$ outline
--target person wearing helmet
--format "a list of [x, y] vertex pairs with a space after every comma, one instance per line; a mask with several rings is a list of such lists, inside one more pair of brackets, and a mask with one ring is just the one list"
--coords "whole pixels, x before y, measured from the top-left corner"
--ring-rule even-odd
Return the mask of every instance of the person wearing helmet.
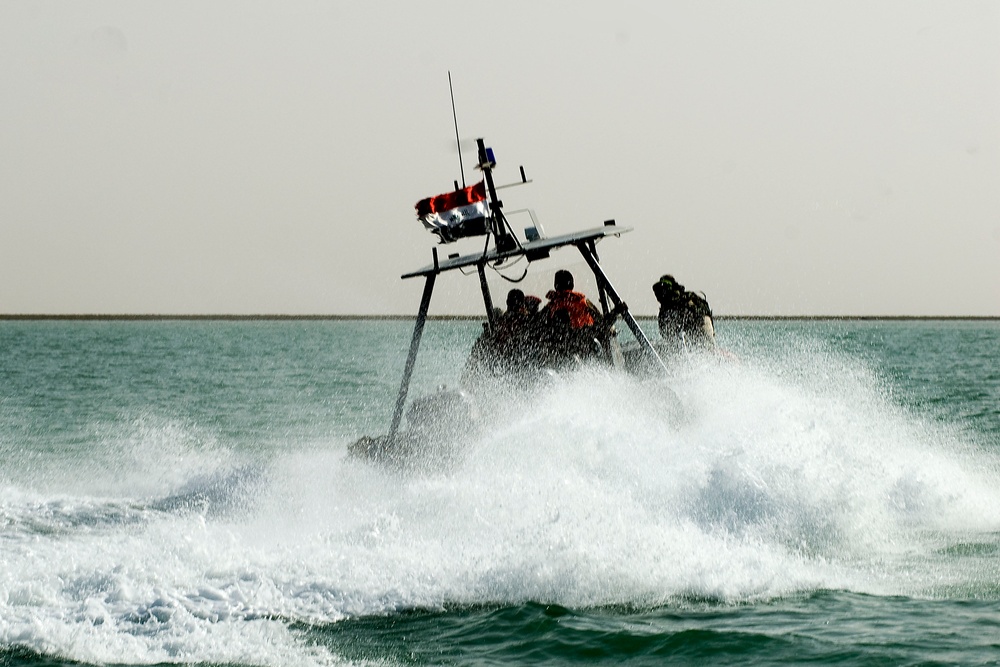
[[600, 354], [601, 347], [598, 339], [602, 337], [602, 326], [603, 318], [600, 310], [583, 294], [574, 290], [575, 285], [573, 276], [568, 270], [558, 270], [555, 275], [553, 289], [546, 294], [548, 301], [541, 312], [543, 322], [547, 325], [546, 347], [550, 360], [559, 364], [573, 359], [580, 360]]
[[574, 279], [572, 273], [566, 270], [560, 270], [555, 273], [554, 284], [554, 289], [545, 294], [548, 301], [542, 311], [549, 321], [553, 321], [564, 312], [568, 315], [570, 327], [574, 330], [592, 326], [602, 319], [600, 311], [584, 294], [574, 291]]
[[712, 311], [704, 295], [689, 291], [669, 274], [665, 274], [651, 287], [659, 304], [658, 323], [661, 336], [665, 341], [678, 344], [680, 346], [710, 347], [714, 345], [714, 324]]

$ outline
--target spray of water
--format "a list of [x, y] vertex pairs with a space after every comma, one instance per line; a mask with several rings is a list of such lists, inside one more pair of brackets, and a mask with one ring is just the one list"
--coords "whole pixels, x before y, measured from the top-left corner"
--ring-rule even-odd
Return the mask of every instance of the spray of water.
[[[461, 438], [458, 455], [447, 464], [396, 470], [347, 456], [347, 441], [290, 444], [288, 453], [258, 459], [169, 424], [145, 420], [118, 439], [103, 439], [120, 462], [115, 477], [74, 483], [65, 494], [14, 480], [0, 492], [4, 563], [0, 578], [0, 644], [24, 644], [44, 653], [97, 662], [199, 661], [311, 664], [334, 660], [301, 642], [290, 622], [331, 623], [348, 616], [453, 604], [549, 602], [570, 606], [674, 604], [693, 599], [743, 603], [829, 587], [878, 594], [934, 595], [951, 590], [974, 590], [991, 577], [984, 560], [954, 557], [956, 545], [997, 542], [1000, 508], [996, 460], [944, 426], [909, 413], [894, 402], [880, 379], [859, 362], [809, 347], [784, 350], [781, 359], [745, 357], [740, 362], [693, 358], [678, 366], [668, 385], [589, 369], [560, 375], [531, 397], [496, 398], [480, 406], [488, 428]], [[683, 410], [671, 409], [675, 391]]]

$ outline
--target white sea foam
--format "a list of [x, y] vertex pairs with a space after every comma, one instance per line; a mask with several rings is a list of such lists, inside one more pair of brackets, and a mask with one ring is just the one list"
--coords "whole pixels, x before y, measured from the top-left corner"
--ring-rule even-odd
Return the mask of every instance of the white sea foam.
[[790, 349], [779, 360], [749, 357], [740, 362], [691, 361], [670, 382], [685, 408], [679, 419], [665, 408], [663, 388], [595, 370], [562, 376], [529, 401], [487, 403], [495, 424], [483, 435], [468, 438], [459, 461], [445, 470], [398, 472], [346, 457], [346, 443], [289, 443], [289, 452], [266, 461], [248, 460], [170, 423], [144, 423], [106, 446], [127, 450], [111, 495], [103, 478], [78, 480], [68, 494], [11, 485], [0, 492], [4, 568], [0, 574], [0, 644], [23, 644], [48, 654], [95, 662], [207, 661], [310, 665], [338, 660], [305, 643], [288, 622], [331, 623], [347, 617], [417, 606], [535, 601], [572, 605], [651, 605], [692, 598], [739, 602], [831, 587], [882, 594], [933, 595], [935, 587], [982, 580], [981, 562], [943, 556], [940, 547], [965, 539], [992, 541], [1000, 525], [1000, 488], [995, 460], [971, 449], [955, 433], [896, 406], [878, 378], [857, 362], [813, 349]]

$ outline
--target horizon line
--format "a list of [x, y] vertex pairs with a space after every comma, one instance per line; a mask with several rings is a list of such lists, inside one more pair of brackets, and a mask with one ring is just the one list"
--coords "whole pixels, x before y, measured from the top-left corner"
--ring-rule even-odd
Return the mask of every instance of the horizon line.
[[[0, 314], [0, 321], [40, 321], [44, 320], [81, 321], [164, 321], [168, 320], [189, 321], [292, 321], [296, 320], [311, 321], [327, 320], [332, 321], [366, 321], [387, 320], [391, 321], [416, 320], [416, 315], [387, 314], [377, 315], [354, 314], [350, 315], [316, 314], [79, 314]], [[824, 320], [891, 321], [934, 320], [985, 321], [1000, 320], [1000, 315], [736, 315], [720, 314], [713, 317], [718, 320], [792, 320], [819, 321]], [[486, 315], [451, 314], [427, 315], [427, 320], [484, 320]], [[655, 320], [658, 315], [633, 315], [638, 320]]]

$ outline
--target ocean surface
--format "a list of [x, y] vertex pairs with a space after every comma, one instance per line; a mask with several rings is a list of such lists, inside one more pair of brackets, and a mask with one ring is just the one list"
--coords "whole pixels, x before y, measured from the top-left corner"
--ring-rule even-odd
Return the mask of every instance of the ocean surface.
[[[0, 326], [0, 665], [509, 665], [514, 664], [745, 665], [830, 664], [891, 665], [1000, 664], [1000, 321], [720, 321], [717, 334], [725, 356], [675, 358], [667, 378], [636, 378], [592, 368], [563, 373], [527, 396], [491, 398], [479, 406], [488, 429], [465, 436], [451, 465], [396, 469], [347, 456], [352, 441], [387, 431], [412, 329], [407, 321], [1, 321]], [[479, 322], [431, 321], [427, 329], [410, 396], [455, 386]], [[666, 406], [672, 390], [682, 409]]]

